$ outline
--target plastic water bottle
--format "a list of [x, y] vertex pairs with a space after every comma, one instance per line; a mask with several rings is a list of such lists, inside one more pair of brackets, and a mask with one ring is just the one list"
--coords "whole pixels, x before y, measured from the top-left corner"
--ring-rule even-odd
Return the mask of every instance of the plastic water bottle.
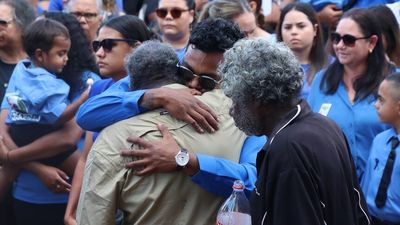
[[229, 198], [227, 199], [218, 211], [217, 220], [216, 225], [251, 225], [250, 206], [249, 202], [244, 193], [244, 185], [242, 180], [236, 180], [233, 185], [233, 191]]

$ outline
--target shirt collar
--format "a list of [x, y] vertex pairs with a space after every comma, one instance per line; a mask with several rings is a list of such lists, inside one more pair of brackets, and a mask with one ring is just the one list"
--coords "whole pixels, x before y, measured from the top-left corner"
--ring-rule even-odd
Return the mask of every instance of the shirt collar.
[[392, 126], [392, 129], [391, 127], [387, 137], [386, 138], [386, 144], [390, 144], [390, 142], [393, 136], [394, 138], [394, 136], [397, 137], [400, 141], [400, 138], [399, 133], [398, 135], [396, 131]]

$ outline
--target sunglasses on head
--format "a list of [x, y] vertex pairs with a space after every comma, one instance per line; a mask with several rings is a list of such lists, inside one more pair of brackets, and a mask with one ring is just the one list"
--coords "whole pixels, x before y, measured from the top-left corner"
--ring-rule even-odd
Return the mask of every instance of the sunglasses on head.
[[11, 18], [13, 19], [6, 20], [0, 19], [0, 26], [5, 27], [7, 27], [9, 23], [10, 23], [15, 19]]
[[186, 11], [189, 11], [189, 9], [172, 8], [173, 9], [169, 10], [165, 8], [159, 8], [157, 9], [156, 10], [156, 15], [160, 18], [165, 19], [168, 14], [169, 13], [170, 13], [173, 19], [177, 19], [181, 17], [182, 13]]
[[333, 32], [335, 33], [331, 33], [331, 39], [334, 44], [337, 44], [342, 40], [345, 45], [349, 47], [353, 47], [354, 46], [356, 41], [362, 39], [367, 39], [371, 37], [360, 37], [358, 38], [348, 34], [341, 36], [340, 34]]
[[104, 39], [101, 41], [93, 41], [92, 43], [92, 47], [94, 51], [95, 52], [96, 52], [102, 47], [105, 52], [110, 52], [112, 49], [116, 44], [115, 42], [122, 41], [126, 42], [130, 44], [131, 44], [137, 41], [136, 40], [130, 39]]
[[181, 65], [177, 64], [178, 72], [181, 77], [184, 81], [185, 82], [189, 82], [195, 78], [196, 77], [198, 77], [199, 83], [203, 90], [208, 91], [210, 91], [214, 89], [219, 82], [207, 75], [201, 75], [203, 74], [196, 75], [198, 74], [193, 73], [193, 71], [186, 67]]

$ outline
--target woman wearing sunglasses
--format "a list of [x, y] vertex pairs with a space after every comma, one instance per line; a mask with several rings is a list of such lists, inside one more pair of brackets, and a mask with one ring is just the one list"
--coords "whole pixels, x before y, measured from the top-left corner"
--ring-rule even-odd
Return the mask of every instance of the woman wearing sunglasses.
[[163, 42], [167, 43], [172, 45], [176, 52], [178, 56], [179, 61], [181, 62], [184, 56], [189, 39], [191, 27], [192, 24], [195, 20], [195, 5], [194, 0], [160, 0], [158, 6], [156, 10], [157, 20], [158, 26], [159, 26]]
[[[117, 81], [127, 76], [127, 72], [124, 65], [124, 61], [125, 57], [143, 42], [152, 39], [157, 38], [148, 28], [142, 20], [135, 16], [129, 15], [123, 15], [125, 16], [116, 17], [109, 20], [100, 27], [96, 40], [92, 42], [92, 46], [95, 53], [100, 73], [102, 76], [107, 78], [94, 83], [89, 94], [89, 98], [98, 94], [104, 91]], [[84, 150], [76, 168], [73, 181], [69, 200], [64, 220], [66, 225], [76, 224], [75, 217], [76, 207], [78, 202], [86, 160], [87, 156], [95, 138], [96, 138], [98, 133], [86, 132]]]
[[374, 103], [377, 98], [377, 91], [380, 83], [386, 75], [390, 74], [395, 68], [386, 60], [379, 23], [374, 15], [366, 9], [354, 9], [345, 13], [337, 25], [336, 31], [332, 33], [330, 37], [333, 44], [333, 48], [337, 58], [327, 69], [318, 73], [315, 78], [309, 95], [308, 100], [313, 110], [331, 118], [342, 128], [348, 140], [350, 148], [355, 164], [359, 179], [363, 176], [365, 165], [369, 155], [369, 151], [373, 138], [388, 127], [380, 122], [374, 107]]
[[281, 42], [283, 41], [293, 52], [300, 63], [304, 73], [303, 86], [301, 94], [303, 98], [307, 98], [310, 91], [312, 82], [315, 74], [327, 65], [327, 56], [324, 50], [324, 43], [321, 25], [318, 20], [317, 15], [313, 8], [308, 4], [298, 2], [289, 4], [282, 9], [278, 25], [277, 34], [277, 41]]

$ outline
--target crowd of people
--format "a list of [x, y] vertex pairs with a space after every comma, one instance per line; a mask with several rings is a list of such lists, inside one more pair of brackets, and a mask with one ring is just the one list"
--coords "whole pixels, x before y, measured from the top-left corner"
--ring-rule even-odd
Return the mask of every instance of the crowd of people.
[[219, 207], [230, 194], [235, 180], [242, 180], [251, 208], [252, 224], [272, 225], [347, 224], [400, 225], [400, 145], [400, 33], [399, 16], [400, 0], [294, 0], [270, 1], [269, 9], [262, 0], [49, 0], [46, 5], [36, 0], [0, 0], [0, 209], [0, 225], [179, 224], [215, 224]]

